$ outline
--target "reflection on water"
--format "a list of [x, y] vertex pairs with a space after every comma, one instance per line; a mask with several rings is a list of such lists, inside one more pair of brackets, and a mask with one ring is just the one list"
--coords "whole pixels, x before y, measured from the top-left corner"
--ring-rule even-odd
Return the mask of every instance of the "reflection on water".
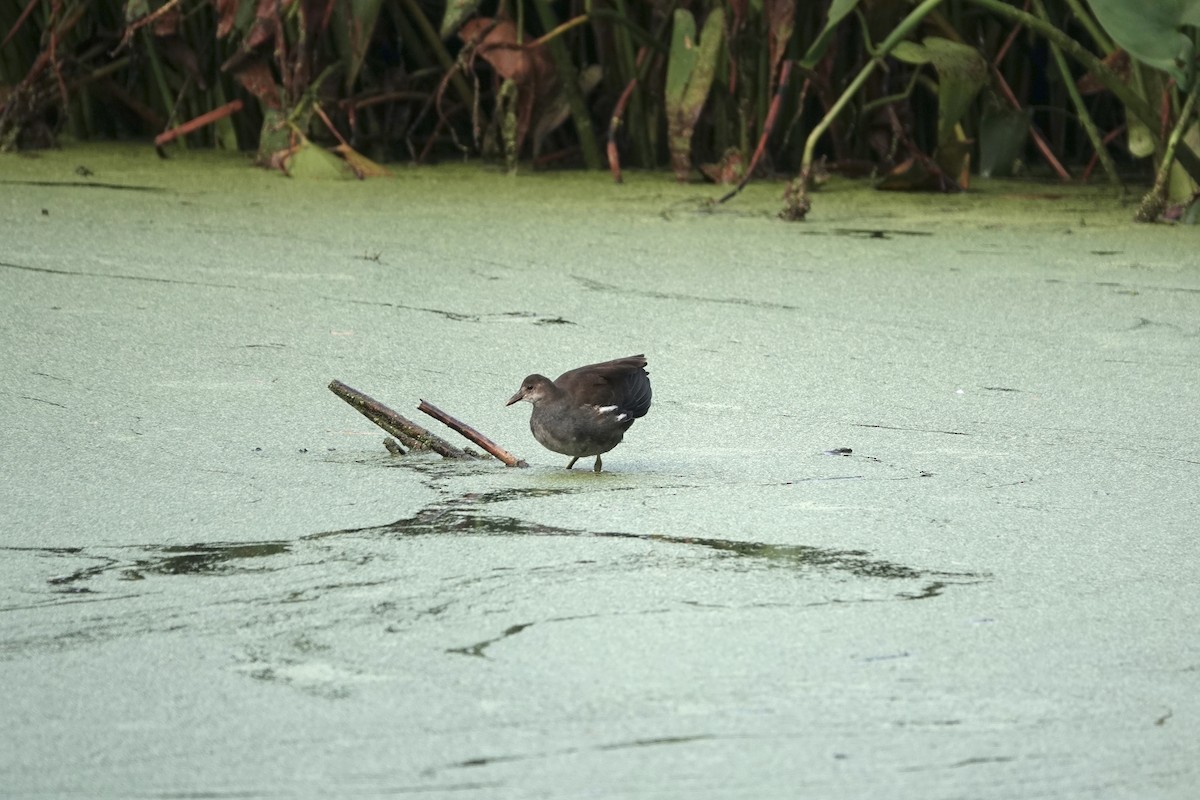
[[[865, 550], [842, 550], [801, 545], [782, 545], [759, 542], [702, 537], [561, 528], [511, 517], [480, 513], [479, 509], [497, 503], [531, 497], [541, 497], [582, 491], [578, 488], [538, 489], [512, 489], [489, 493], [474, 493], [433, 504], [413, 516], [378, 529], [382, 532], [406, 535], [426, 535], [451, 532], [463, 534], [490, 535], [586, 536], [671, 543], [679, 546], [712, 550], [724, 555], [742, 558], [766, 567], [840, 570], [861, 578], [911, 580], [931, 576], [945, 579], [972, 580], [986, 577], [975, 573], [928, 572], [873, 557]], [[923, 592], [922, 597], [937, 596]]]
[[498, 513], [498, 503], [594, 490], [592, 483], [558, 488], [526, 488], [445, 496], [409, 517], [378, 527], [324, 532], [290, 541], [196, 543], [188, 546], [138, 545], [46, 549], [8, 548], [2, 556], [29, 580], [0, 594], [0, 612], [17, 633], [0, 641], [0, 661], [28, 654], [185, 634], [224, 648], [239, 673], [328, 699], [349, 697], [358, 683], [373, 680], [352, 643], [359, 637], [376, 647], [382, 637], [418, 645], [424, 653], [464, 655], [486, 660], [544, 641], [548, 631], [569, 631], [580, 625], [623, 628], [646, 615], [689, 628], [695, 615], [728, 614], [741, 625], [777, 627], [754, 616], [764, 610], [813, 608], [937, 598], [949, 588], [989, 580], [988, 574], [931, 570], [881, 559], [864, 550], [672, 534], [559, 527]]
[[585, 491], [577, 488], [524, 488], [485, 493], [471, 493], [434, 503], [412, 516], [380, 527], [318, 533], [293, 542], [271, 541], [252, 543], [209, 543], [186, 546], [132, 546], [124, 548], [105, 548], [103, 553], [78, 549], [46, 551], [45, 555], [68, 555], [93, 562], [46, 580], [57, 592], [90, 592], [87, 582], [110, 573], [119, 581], [137, 581], [152, 576], [226, 575], [274, 570], [282, 567], [272, 557], [301, 554], [305, 547], [336, 548], [337, 538], [351, 536], [361, 542], [363, 537], [395, 535], [409, 537], [437, 535], [526, 537], [531, 536], [582, 537], [664, 543], [717, 554], [707, 565], [719, 569], [731, 559], [737, 559], [740, 568], [748, 564], [766, 568], [817, 571], [839, 571], [858, 578], [908, 581], [934, 578], [934, 582], [904, 596], [913, 599], [935, 598], [948, 583], [973, 582], [988, 577], [980, 573], [928, 571], [873, 557], [869, 552], [716, 538], [564, 528], [481, 511], [488, 506], [512, 500]]
[[289, 549], [287, 544], [282, 542], [264, 542], [248, 544], [224, 544], [163, 547], [158, 551], [164, 555], [158, 558], [139, 559], [134, 566], [123, 568], [121, 578], [128, 580], [142, 580], [147, 573], [170, 575], [223, 573], [246, 568], [240, 561], [255, 558], [261, 558], [286, 553]]
[[630, 740], [583, 747], [565, 747], [547, 752], [474, 758], [446, 765], [447, 769], [481, 767], [497, 764], [524, 761], [544, 760], [549, 757], [559, 757], [585, 753], [591, 751], [608, 751], [687, 744], [697, 742], [715, 740], [719, 738], [711, 734], [700, 734], [685, 736], [668, 736]]
[[[141, 549], [145, 555], [129, 561], [111, 557], [99, 557], [99, 562], [47, 579], [47, 583], [67, 592], [88, 591], [81, 584], [99, 575], [116, 570], [121, 580], [143, 580], [148, 574], [167, 575], [218, 574], [248, 568], [238, 562], [247, 559], [267, 557], [287, 552], [290, 546], [284, 542], [261, 542], [257, 543], [215, 543], [186, 546], [147, 546]], [[72, 548], [71, 553], [85, 555], [86, 551], [80, 548]]]

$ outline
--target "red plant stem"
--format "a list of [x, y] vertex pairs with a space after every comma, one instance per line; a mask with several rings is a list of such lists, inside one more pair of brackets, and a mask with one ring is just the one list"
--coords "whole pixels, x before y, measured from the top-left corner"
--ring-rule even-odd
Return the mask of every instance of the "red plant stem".
[[[993, 60], [993, 66], [996, 66], [1003, 61], [1007, 53], [1019, 32], [1023, 29], [1023, 25], [1018, 24], [1014, 26], [1010, 33], [998, 50]], [[1026, 0], [1023, 8], [1027, 13], [1029, 9], [1029, 2]]]
[[[1035, 144], [1047, 162], [1063, 181], [1071, 181], [1070, 174], [1053, 154], [1049, 145], [1036, 127], [1031, 125], [1030, 134], [1034, 140]], [[992, 72], [997, 85], [1001, 92], [1012, 106], [1019, 110], [1021, 106], [1011, 89], [997, 68], [993, 64]]]
[[[1003, 60], [1019, 32], [1023, 29], [1024, 25], [1016, 25], [1011, 31], [997, 52], [990, 66], [997, 83], [1006, 98], [1014, 108], [1020, 110], [1020, 104], [999, 71], [999, 63]], [[1040, 152], [1063, 181], [1070, 181], [1070, 175], [1061, 164], [1053, 155], [1048, 144], [1038, 130], [1031, 126], [1030, 132]], [[1024, 9], [1028, 11], [1029, 1], [1024, 2]]]
[[612, 176], [615, 183], [623, 183], [623, 177], [621, 171], [619, 159], [619, 152], [616, 145], [615, 139], [610, 135], [608, 138], [606, 146], [606, 154]]
[[[615, 137], [627, 105], [638, 83], [637, 75], [635, 74], [623, 91], [614, 107], [608, 131], [606, 152], [611, 172], [615, 183], [623, 183], [623, 178], [621, 172], [619, 156]], [[643, 46], [640, 50], [635, 61], [635, 68], [640, 67], [647, 53], [647, 49]]]
[[[69, 26], [62, 24], [53, 28], [50, 32], [49, 39], [49, 59], [59, 91], [63, 108], [67, 108], [69, 104], [69, 97], [59, 61], [57, 57], [57, 46], [59, 38], [60, 29], [65, 31]], [[52, 18], [57, 18], [61, 10], [61, 4], [57, 2], [52, 2]]]
[[621, 118], [624, 113], [629, 100], [639, 80], [635, 75], [629, 82], [623, 91], [614, 107], [608, 130], [606, 151], [611, 173], [615, 183], [622, 183], [623, 179], [620, 166], [619, 153], [616, 142], [616, 134], [621, 122]]
[[426, 162], [434, 145], [437, 140], [437, 136], [446, 125], [446, 118], [440, 115], [437, 125], [427, 141], [426, 145], [420, 154], [416, 159], [416, 164], [421, 164]]
[[100, 77], [96, 82], [100, 90], [108, 94], [114, 99], [128, 108], [141, 118], [145, 126], [150, 129], [161, 129], [167, 125], [168, 121], [147, 105], [108, 77]]
[[[792, 60], [785, 60], [780, 71], [778, 83], [755, 151], [750, 162], [737, 186], [717, 201], [718, 204], [724, 203], [739, 193], [750, 181], [764, 152], [768, 138], [772, 131], [776, 122], [781, 105], [783, 93], [788, 83], [793, 64]], [[811, 81], [807, 77], [800, 93], [799, 107], [802, 107]]]
[[121, 46], [126, 46], [135, 32], [146, 25], [156, 21], [181, 2], [178, 0], [169, 0], [163, 6], [150, 12], [139, 18], [128, 23], [122, 37]]
[[239, 98], [230, 102], [160, 134], [155, 139], [155, 146], [159, 147], [173, 140], [231, 115], [241, 110], [244, 104]]
[[[782, 94], [789, 80], [793, 62], [785, 59], [781, 69], [776, 90], [770, 106], [758, 144], [746, 172], [747, 175], [753, 174], [763, 154], [769, 136], [773, 129], [777, 119], [782, 100]], [[808, 82], [806, 81], [801, 93], [801, 103], [803, 103], [803, 97], [807, 90]]]
[[[1081, 181], [1085, 183], [1089, 180], [1091, 174], [1099, 160], [1099, 154], [1094, 152], [1081, 176]], [[1102, 141], [1106, 146], [1127, 130], [1127, 125], [1121, 125], [1105, 135]]]
[[2, 42], [0, 42], [0, 48], [5, 47], [21, 27], [31, 12], [37, 4], [39, 0], [30, 0], [25, 8], [14, 23]]
[[314, 104], [314, 110], [324, 123], [333, 135], [337, 138], [341, 145], [349, 147], [348, 143], [336, 128], [323, 110], [319, 104]]

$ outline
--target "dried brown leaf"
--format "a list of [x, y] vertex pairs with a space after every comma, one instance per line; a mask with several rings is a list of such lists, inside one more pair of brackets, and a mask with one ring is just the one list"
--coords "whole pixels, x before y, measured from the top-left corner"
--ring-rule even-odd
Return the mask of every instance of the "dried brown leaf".
[[259, 99], [265, 108], [276, 110], [282, 109], [282, 104], [272, 71], [265, 61], [257, 56], [252, 56], [241, 61], [234, 71], [234, 76], [245, 89]]

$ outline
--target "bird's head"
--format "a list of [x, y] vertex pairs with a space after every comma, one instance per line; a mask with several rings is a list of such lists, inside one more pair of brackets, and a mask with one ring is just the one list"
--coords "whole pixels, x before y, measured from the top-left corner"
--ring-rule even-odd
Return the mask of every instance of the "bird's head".
[[549, 395], [548, 390], [552, 382], [547, 378], [538, 374], [533, 374], [524, 379], [519, 390], [507, 401], [506, 405], [511, 405], [523, 400], [535, 405]]

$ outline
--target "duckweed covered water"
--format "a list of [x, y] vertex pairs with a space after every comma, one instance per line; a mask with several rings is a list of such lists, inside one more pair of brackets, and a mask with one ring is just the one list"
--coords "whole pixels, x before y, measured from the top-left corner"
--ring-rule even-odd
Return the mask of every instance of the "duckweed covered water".
[[[991, 182], [964, 196], [890, 196], [836, 181], [820, 193], [809, 223], [776, 222], [781, 185], [757, 185], [728, 207], [706, 207], [712, 187], [674, 185], [668, 176], [500, 175], [478, 166], [407, 170], [373, 183], [298, 182], [251, 170], [240, 157], [195, 154], [163, 163], [141, 148], [87, 149], [0, 160], [5, 435], [0, 576], [1, 787], [11, 797], [452, 797], [1191, 798], [1200, 779], [1198, 559], [1200, 268], [1193, 229], [1136, 226], [1109, 191]], [[503, 407], [522, 377], [646, 351], [656, 402], [595, 475], [539, 448], [528, 431], [528, 409]], [[324, 388], [335, 377], [414, 417], [421, 397], [468, 421], [534, 465], [529, 470], [385, 453], [381, 433]]]

